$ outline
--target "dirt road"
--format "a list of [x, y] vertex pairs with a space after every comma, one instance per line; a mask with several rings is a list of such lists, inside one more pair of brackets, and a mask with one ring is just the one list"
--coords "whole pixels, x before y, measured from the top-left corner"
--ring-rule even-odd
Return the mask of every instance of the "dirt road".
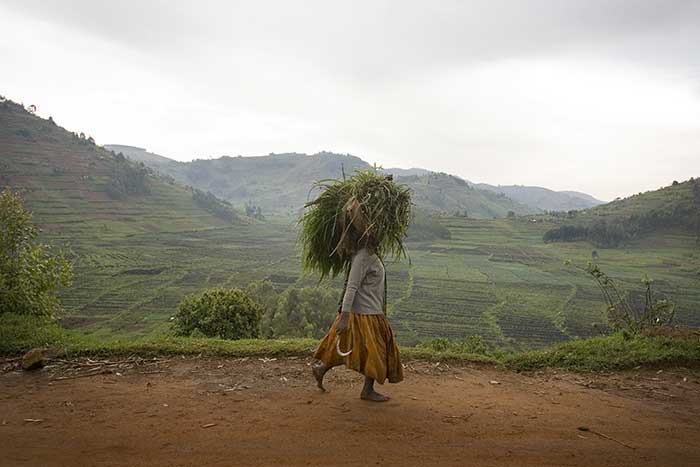
[[613, 375], [581, 375], [552, 372], [524, 376], [491, 368], [412, 362], [406, 367], [406, 382], [379, 388], [394, 398], [384, 405], [358, 400], [361, 377], [347, 370], [335, 370], [328, 380], [329, 393], [321, 393], [312, 385], [307, 359], [252, 359], [242, 360], [174, 358], [136, 367], [126, 366], [109, 374], [75, 377], [59, 364], [36, 373], [6, 371], [0, 375], [0, 465], [4, 467], [37, 466], [134, 466], [367, 465], [587, 466], [700, 466], [700, 371], [684, 369], [658, 371], [640, 370]]

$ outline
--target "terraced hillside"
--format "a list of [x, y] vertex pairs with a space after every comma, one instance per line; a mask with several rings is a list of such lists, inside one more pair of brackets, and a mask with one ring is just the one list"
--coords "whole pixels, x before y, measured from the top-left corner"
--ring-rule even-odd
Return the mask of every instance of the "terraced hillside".
[[[393, 293], [401, 298], [393, 303], [392, 318], [405, 342], [413, 342], [428, 336], [462, 337], [472, 334], [482, 335], [489, 341], [508, 347], [527, 348], [573, 338], [595, 335], [606, 330], [601, 297], [593, 281], [584, 273], [563, 263], [569, 259], [582, 266], [588, 262], [595, 247], [587, 242], [544, 244], [541, 236], [551, 225], [544, 222], [532, 223], [528, 219], [510, 220], [477, 220], [449, 218], [442, 220], [452, 234], [449, 240], [411, 245], [411, 266], [398, 268], [401, 280], [393, 280], [390, 284], [403, 289]], [[696, 249], [694, 237], [683, 230], [670, 230], [661, 235], [634, 241], [622, 248], [598, 249], [598, 264], [632, 293], [641, 290], [641, 278], [646, 273], [655, 279], [655, 288], [677, 303], [677, 322], [700, 326], [700, 249]]]
[[[49, 120], [41, 119], [27, 112], [20, 106], [9, 101], [0, 104], [0, 186], [9, 186], [19, 191], [43, 231], [43, 238], [69, 251], [75, 263], [75, 286], [64, 294], [71, 324], [104, 326], [107, 321], [116, 323], [111, 329], [152, 319], [153, 305], [162, 318], [172, 313], [172, 305], [178, 301], [161, 292], [191, 274], [206, 255], [201, 236], [209, 232], [222, 238], [231, 238], [255, 228], [253, 220], [239, 221], [234, 224], [220, 219], [195, 203], [190, 190], [178, 185], [168, 183], [146, 172], [140, 192], [114, 192], [114, 178], [140, 172], [138, 167], [128, 167], [111, 153], [93, 144], [88, 138], [68, 132]], [[193, 257], [188, 258], [187, 271], [173, 272], [173, 265], [185, 259], [179, 253], [183, 244], [188, 245], [199, 242]], [[176, 291], [177, 298], [187, 289]], [[224, 256], [219, 248], [216, 257]], [[131, 313], [138, 317], [125, 319]], [[147, 330], [148, 325], [136, 326]]]

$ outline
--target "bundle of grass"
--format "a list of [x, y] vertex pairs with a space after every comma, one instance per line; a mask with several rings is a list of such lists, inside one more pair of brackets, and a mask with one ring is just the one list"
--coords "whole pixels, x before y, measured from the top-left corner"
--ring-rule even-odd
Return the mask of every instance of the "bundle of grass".
[[381, 256], [389, 255], [395, 257], [406, 256], [403, 243], [411, 217], [411, 196], [410, 189], [393, 181], [392, 177], [386, 177], [373, 170], [359, 172], [348, 180], [323, 180], [316, 183], [314, 187], [322, 190], [321, 194], [314, 200], [305, 205], [305, 211], [300, 221], [302, 228], [300, 235], [300, 241], [302, 245], [302, 262], [305, 272], [319, 272], [322, 279], [328, 276], [334, 277], [343, 272], [347, 272], [352, 258], [353, 251], [360, 247], [370, 245]]

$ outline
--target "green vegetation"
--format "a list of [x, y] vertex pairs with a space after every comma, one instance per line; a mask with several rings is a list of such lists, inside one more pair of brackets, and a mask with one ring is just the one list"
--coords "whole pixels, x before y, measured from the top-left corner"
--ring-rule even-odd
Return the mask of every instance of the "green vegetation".
[[32, 315], [53, 316], [61, 308], [56, 295], [59, 289], [70, 285], [72, 277], [71, 265], [63, 256], [52, 254], [48, 246], [38, 243], [38, 230], [33, 224], [31, 214], [25, 209], [19, 196], [10, 189], [5, 189], [0, 194], [0, 314], [13, 313]]
[[666, 337], [637, 337], [630, 339], [618, 334], [609, 336], [578, 340], [556, 345], [550, 348], [511, 356], [505, 359], [506, 367], [519, 371], [531, 370], [551, 367], [583, 372], [588, 371], [606, 371], [628, 369], [643, 365], [650, 366], [697, 365], [700, 360], [700, 339], [681, 339]]
[[230, 223], [233, 223], [240, 220], [240, 216], [234, 211], [230, 203], [224, 200], [219, 199], [210, 192], [206, 192], [196, 189], [192, 189], [192, 195], [194, 203], [198, 206], [208, 211], [216, 217]]
[[[183, 184], [192, 186], [226, 200], [241, 210], [249, 204], [263, 209], [267, 217], [297, 218], [304, 204], [317, 194], [310, 189], [317, 180], [335, 179], [371, 169], [372, 165], [354, 156], [322, 152], [311, 155], [295, 153], [275, 154], [259, 157], [232, 157], [224, 156], [216, 159], [198, 160], [186, 163], [178, 162], [147, 152], [140, 148], [114, 145], [107, 147], [123, 152], [135, 161], [139, 161]], [[472, 218], [485, 219], [505, 217], [509, 210], [522, 214], [539, 212], [538, 208], [520, 204], [500, 193], [476, 188], [459, 178], [448, 174], [425, 171], [408, 171], [389, 169], [380, 171], [389, 174], [395, 171], [397, 182], [409, 186], [413, 192], [416, 207], [428, 213], [440, 213], [469, 212]]]
[[304, 205], [306, 210], [300, 221], [301, 226], [300, 241], [302, 248], [302, 264], [305, 271], [319, 273], [322, 278], [329, 276], [334, 277], [347, 270], [352, 259], [352, 252], [356, 250], [358, 244], [374, 243], [380, 256], [405, 257], [404, 241], [411, 218], [411, 194], [409, 188], [397, 184], [390, 178], [369, 170], [357, 174], [346, 180], [328, 180], [316, 184], [323, 190], [316, 199]]
[[147, 193], [149, 188], [147, 181], [151, 170], [142, 163], [138, 163], [134, 164], [127, 160], [123, 154], [119, 153], [113, 155], [114, 161], [111, 167], [110, 178], [105, 191], [112, 197], [117, 198], [121, 198], [130, 195], [138, 195]]
[[422, 210], [415, 209], [413, 218], [408, 230], [407, 237], [414, 242], [419, 242], [441, 240], [449, 240], [451, 237], [450, 231], [440, 222], [438, 214], [429, 214]]
[[[438, 361], [475, 362], [498, 365], [518, 371], [528, 371], [547, 368], [558, 368], [577, 372], [606, 371], [634, 368], [641, 365], [654, 367], [680, 365], [697, 366], [700, 362], [700, 338], [645, 337], [641, 336], [630, 339], [615, 335], [572, 341], [541, 350], [518, 353], [491, 352], [479, 338], [469, 338], [461, 342], [452, 342], [441, 339], [415, 347], [401, 347], [403, 360], [420, 359]], [[188, 355], [248, 357], [310, 356], [318, 342], [314, 339], [252, 339], [230, 340], [211, 338], [177, 337], [170, 335], [136, 338], [113, 337], [109, 338], [98, 338], [63, 329], [55, 323], [40, 317], [4, 314], [0, 318], [0, 355], [16, 355], [36, 347], [50, 348], [70, 356], [103, 354], [122, 355]]]
[[[617, 247], [627, 241], [656, 232], [661, 232], [674, 228], [682, 229], [695, 235], [700, 240], [700, 180], [691, 179], [682, 183], [674, 182], [672, 185], [653, 192], [642, 193], [582, 212], [572, 211], [565, 215], [567, 224], [547, 231], [543, 236], [544, 242], [587, 240], [599, 247]], [[569, 224], [573, 219], [575, 224]]]
[[509, 198], [519, 203], [544, 211], [564, 211], [587, 209], [604, 203], [584, 193], [568, 191], [555, 191], [545, 188], [533, 186], [510, 185], [508, 186], [495, 186], [483, 183], [473, 185], [477, 188], [503, 194]]
[[177, 335], [184, 336], [196, 336], [217, 337], [223, 339], [257, 338], [260, 334], [259, 324], [263, 308], [246, 293], [239, 289], [216, 288], [207, 290], [199, 294], [185, 297], [181, 303], [174, 320], [174, 328]]
[[338, 296], [340, 292], [318, 287], [289, 287], [275, 298], [274, 306], [267, 309], [263, 319], [263, 335], [267, 337], [306, 337], [319, 339], [325, 335], [337, 314]]
[[626, 336], [638, 334], [658, 326], [666, 326], [672, 323], [675, 313], [675, 304], [666, 298], [656, 299], [656, 295], [652, 290], [653, 280], [646, 275], [642, 279], [645, 289], [643, 295], [643, 301], [637, 300], [617, 284], [611, 277], [601, 270], [597, 264], [590, 262], [585, 268], [579, 267], [594, 279], [600, 290], [607, 305], [607, 320], [612, 329], [621, 333]]

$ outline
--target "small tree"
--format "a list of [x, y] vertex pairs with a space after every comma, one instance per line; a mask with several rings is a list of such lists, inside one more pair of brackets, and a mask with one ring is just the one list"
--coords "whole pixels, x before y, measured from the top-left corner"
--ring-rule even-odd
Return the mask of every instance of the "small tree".
[[7, 188], [0, 195], [0, 313], [14, 313], [53, 317], [60, 308], [60, 304], [56, 294], [61, 287], [69, 287], [72, 279], [72, 265], [64, 256], [51, 254], [50, 248], [46, 245], [37, 242], [38, 232], [32, 221], [32, 214], [25, 209], [18, 194]]
[[[643, 303], [636, 303], [630, 299], [629, 294], [609, 276], [601, 270], [597, 264], [590, 262], [585, 268], [576, 267], [583, 270], [595, 280], [602, 294], [607, 306], [607, 320], [613, 330], [620, 331], [625, 335], [635, 335], [650, 327], [667, 325], [671, 324], [675, 316], [675, 304], [667, 299], [655, 299], [655, 295], [652, 289], [653, 280], [646, 275], [641, 279], [645, 287]], [[568, 260], [566, 264], [572, 264]]]
[[259, 338], [259, 326], [262, 313], [262, 306], [255, 301], [245, 292], [239, 289], [214, 288], [197, 295], [190, 295], [184, 298], [175, 317], [175, 330], [178, 335], [190, 336], [198, 334], [202, 334], [208, 337], [217, 337], [225, 339]]

